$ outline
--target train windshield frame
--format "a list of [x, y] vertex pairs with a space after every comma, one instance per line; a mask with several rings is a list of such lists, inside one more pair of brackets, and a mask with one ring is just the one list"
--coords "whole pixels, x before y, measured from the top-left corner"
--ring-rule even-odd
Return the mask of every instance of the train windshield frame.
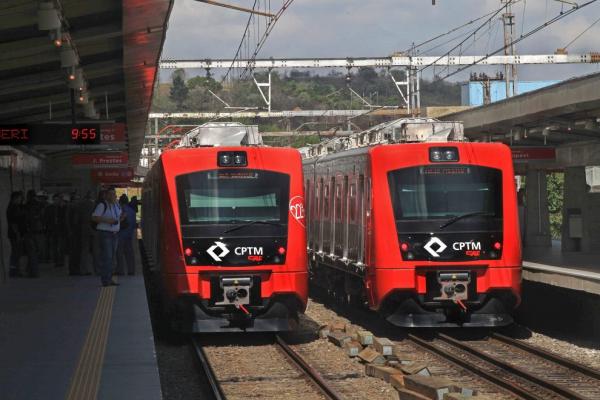
[[271, 223], [277, 225], [286, 226], [288, 222], [288, 208], [290, 184], [290, 175], [273, 171], [253, 169], [215, 169], [195, 172], [175, 177], [181, 222], [181, 226], [234, 225], [258, 221]]
[[[462, 231], [466, 230], [493, 231], [502, 230], [503, 202], [502, 171], [496, 168], [465, 164], [447, 164], [442, 165], [422, 165], [388, 171], [388, 181], [396, 224], [399, 231]], [[455, 223], [442, 226], [453, 218], [456, 219]]]

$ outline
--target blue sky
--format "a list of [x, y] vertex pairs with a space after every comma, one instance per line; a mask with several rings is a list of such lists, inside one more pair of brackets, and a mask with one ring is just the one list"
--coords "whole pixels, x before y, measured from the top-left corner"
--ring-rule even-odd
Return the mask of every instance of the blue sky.
[[[432, 6], [430, 0], [295, 0], [279, 22], [260, 54], [260, 58], [277, 57], [318, 57], [385, 56], [425, 40], [499, 8], [501, 0], [436, 0], [437, 6]], [[234, 54], [248, 18], [248, 14], [209, 5], [191, 0], [176, 0], [162, 57], [191, 59], [220, 58], [231, 58]], [[522, 54], [546, 54], [564, 46], [600, 16], [600, 1], [579, 11], [519, 44], [516, 50]], [[516, 19], [517, 35], [526, 32], [570, 7], [555, 0], [518, 0], [513, 8]], [[519, 67], [519, 79], [559, 79], [600, 71], [600, 65], [587, 66], [555, 66]], [[495, 20], [489, 25], [485, 26], [477, 42], [465, 50], [465, 54], [484, 54], [501, 46], [502, 38], [501, 22]], [[570, 53], [600, 51], [600, 22], [568, 48]], [[254, 2], [250, 0], [218, 0], [225, 3], [251, 7]], [[441, 55], [453, 45], [449, 45], [432, 51], [429, 55]], [[282, 4], [283, 0], [271, 0], [272, 9]], [[445, 39], [450, 38], [477, 26], [480, 22]], [[492, 72], [496, 70], [478, 67], [473, 70]], [[463, 79], [468, 76], [466, 72], [456, 77]]]

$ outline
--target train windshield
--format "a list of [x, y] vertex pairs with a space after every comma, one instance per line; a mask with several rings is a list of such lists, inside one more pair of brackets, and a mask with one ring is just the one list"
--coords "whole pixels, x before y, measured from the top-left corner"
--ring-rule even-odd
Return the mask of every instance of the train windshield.
[[218, 225], [240, 224], [254, 222], [269, 222], [275, 224], [287, 224], [290, 178], [287, 174], [261, 170], [239, 169], [234, 170], [225, 169], [197, 172], [176, 177], [176, 182], [179, 201], [181, 221], [182, 225]]
[[421, 166], [400, 169], [388, 172], [388, 178], [396, 222], [404, 230], [418, 231], [419, 226], [426, 230], [439, 230], [486, 229], [495, 230], [501, 228], [502, 208], [502, 173], [499, 169], [469, 165], [440, 165], [436, 166]]

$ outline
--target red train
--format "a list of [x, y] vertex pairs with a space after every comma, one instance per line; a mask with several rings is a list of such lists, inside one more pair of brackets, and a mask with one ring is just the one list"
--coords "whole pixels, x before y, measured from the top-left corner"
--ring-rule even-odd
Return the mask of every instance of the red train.
[[311, 281], [345, 300], [365, 304], [381, 313], [394, 325], [409, 327], [478, 326], [500, 326], [512, 323], [511, 311], [520, 303], [521, 255], [516, 197], [511, 152], [504, 144], [444, 142], [389, 144], [358, 148], [306, 159], [304, 163], [305, 189], [307, 196], [307, 225]]
[[175, 330], [186, 332], [251, 331], [279, 331], [293, 329], [298, 321], [298, 314], [306, 310], [308, 282], [301, 156], [295, 149], [238, 146], [185, 148], [165, 151], [151, 169], [145, 181], [143, 191], [143, 238], [146, 250], [154, 265], [157, 290], [161, 308]]

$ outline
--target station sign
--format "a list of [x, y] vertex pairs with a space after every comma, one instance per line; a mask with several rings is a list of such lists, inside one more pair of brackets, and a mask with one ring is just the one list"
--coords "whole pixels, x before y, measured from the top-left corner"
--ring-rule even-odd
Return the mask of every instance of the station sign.
[[81, 153], [72, 155], [71, 160], [72, 165], [80, 167], [103, 168], [107, 168], [126, 167], [129, 161], [128, 153], [124, 152], [120, 152], [116, 153]]
[[553, 147], [511, 147], [513, 162], [526, 162], [532, 160], [556, 160], [556, 149]]
[[0, 145], [21, 146], [50, 145], [96, 145], [101, 143], [101, 124], [97, 123], [78, 123], [74, 124], [56, 123], [48, 123], [46, 124], [24, 124], [0, 125]]
[[104, 168], [102, 169], [95, 169], [91, 170], [91, 177], [94, 182], [104, 184], [124, 184], [130, 182], [134, 177], [134, 173], [133, 168]]
[[111, 124], [101, 124], [101, 144], [109, 144], [126, 143], [126, 127], [124, 123], [115, 123]]

